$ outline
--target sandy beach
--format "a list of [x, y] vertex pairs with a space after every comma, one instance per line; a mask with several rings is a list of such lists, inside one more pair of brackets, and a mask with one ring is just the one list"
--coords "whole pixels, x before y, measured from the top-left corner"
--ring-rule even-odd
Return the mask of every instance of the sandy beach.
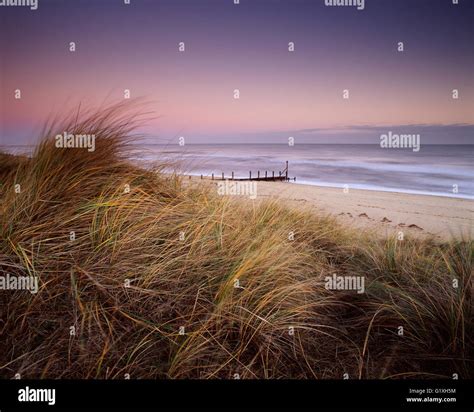
[[[402, 231], [407, 234], [425, 237], [433, 237], [439, 240], [460, 239], [472, 238], [474, 231], [474, 200], [435, 196], [351, 189], [346, 194], [342, 189], [281, 182], [257, 182], [257, 201], [271, 198], [280, 200], [291, 206], [306, 208], [335, 216], [343, 223], [358, 228], [370, 230], [381, 236], [385, 236]], [[217, 185], [217, 181], [211, 182]]]

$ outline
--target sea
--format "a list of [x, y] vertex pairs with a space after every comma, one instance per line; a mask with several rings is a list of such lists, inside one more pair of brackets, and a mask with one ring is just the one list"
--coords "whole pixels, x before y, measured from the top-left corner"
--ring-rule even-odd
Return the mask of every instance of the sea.
[[274, 170], [276, 175], [283, 171], [287, 160], [289, 177], [297, 180], [290, 183], [341, 188], [349, 188], [453, 197], [470, 199], [474, 199], [474, 145], [423, 145], [417, 153], [410, 149], [383, 149], [379, 145], [357, 144], [300, 144], [292, 146], [284, 144], [204, 144], [200, 145], [170, 146], [146, 145], [143, 158], [148, 161], [163, 159], [177, 165], [179, 171], [187, 174], [220, 177], [230, 178], [233, 171], [235, 177], [248, 177], [251, 171], [254, 178], [260, 170], [260, 176], [264, 176], [266, 170], [269, 177]]
[[[273, 171], [278, 176], [288, 160], [288, 174], [291, 179], [290, 184], [301, 184], [341, 188], [349, 188], [474, 199], [474, 145], [423, 145], [418, 152], [408, 149], [382, 148], [378, 145], [356, 144], [299, 144], [292, 146], [281, 144], [212, 144], [174, 145], [142, 144], [130, 155], [131, 159], [145, 165], [165, 163], [172, 166], [166, 167], [166, 171], [177, 171], [185, 174], [221, 177], [230, 178], [233, 171], [235, 178], [247, 178], [251, 172], [254, 178], [260, 170], [260, 176], [271, 175]], [[8, 147], [2, 149], [15, 153], [27, 151], [17, 148]]]

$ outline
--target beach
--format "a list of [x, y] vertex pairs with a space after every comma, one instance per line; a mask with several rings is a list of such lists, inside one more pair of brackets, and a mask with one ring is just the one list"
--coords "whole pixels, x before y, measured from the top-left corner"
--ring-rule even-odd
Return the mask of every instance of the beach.
[[[472, 315], [472, 200], [455, 197], [404, 193], [386, 185], [392, 192], [357, 187], [339, 173], [339, 187], [302, 183], [300, 172], [292, 174], [298, 181], [225, 180], [186, 173], [168, 174], [162, 161], [152, 170], [126, 156], [131, 132], [122, 123], [133, 129], [133, 110], [122, 102], [108, 109], [81, 116], [67, 135], [95, 134], [95, 150], [57, 147], [55, 137], [66, 125], [46, 136], [30, 157], [0, 154], [0, 257], [0, 303], [4, 346], [13, 350], [0, 355], [0, 374], [4, 377], [96, 379], [121, 379], [128, 373], [132, 379], [235, 379], [236, 373], [240, 379], [335, 379], [450, 378], [455, 370], [462, 380], [472, 377]], [[370, 154], [362, 147], [357, 162], [342, 171], [346, 177], [362, 168], [367, 179], [379, 186], [385, 181], [371, 169]], [[418, 190], [448, 189], [447, 179], [435, 175], [430, 185], [418, 186]], [[461, 182], [460, 190], [469, 195], [469, 187]], [[413, 190], [412, 185], [398, 184], [402, 190]], [[395, 165], [407, 172], [413, 165]], [[400, 327], [408, 331], [401, 340]], [[468, 175], [463, 166], [458, 175]]]
[[153, 0], [82, 0], [78, 1], [0, 0], [0, 92], [0, 380], [3, 405], [17, 410], [54, 405], [61, 409], [149, 409], [155, 406], [190, 409], [245, 409], [400, 410], [413, 404], [465, 410], [474, 404], [468, 382], [474, 378], [474, 57], [474, 0], [304, 0]]
[[[365, 230], [369, 230], [382, 237], [393, 234], [403, 233], [420, 237], [432, 237], [438, 240], [463, 239], [472, 238], [474, 231], [474, 200], [436, 196], [354, 189], [349, 188], [346, 192], [342, 189], [292, 183], [288, 182], [268, 182], [258, 181], [257, 186], [257, 201], [268, 199], [276, 199], [292, 207], [305, 208], [317, 213], [333, 215], [344, 224]], [[217, 181], [203, 180], [217, 185]], [[252, 200], [244, 196], [238, 198]], [[198, 177], [192, 180], [201, 181]]]

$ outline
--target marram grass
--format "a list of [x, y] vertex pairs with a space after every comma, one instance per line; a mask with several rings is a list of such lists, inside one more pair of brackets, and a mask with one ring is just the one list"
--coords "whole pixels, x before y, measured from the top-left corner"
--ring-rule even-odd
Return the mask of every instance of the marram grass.
[[[122, 103], [108, 108], [46, 127], [43, 139], [31, 158], [0, 155], [0, 271], [13, 276], [37, 276], [40, 288], [36, 295], [24, 290], [0, 290], [0, 376], [4, 378], [82, 378], [123, 379], [128, 373], [131, 378], [260, 378], [323, 379], [434, 378], [473, 378], [473, 242], [469, 239], [440, 244], [430, 240], [389, 238], [382, 240], [344, 227], [331, 218], [282, 206], [277, 202], [234, 201], [217, 195], [208, 187], [184, 184], [179, 176], [134, 167], [127, 159], [134, 128], [139, 122], [139, 113]], [[71, 132], [96, 134], [95, 151], [56, 148], [53, 136], [66, 130]], [[365, 292], [325, 289], [325, 278], [334, 274], [365, 277]]]

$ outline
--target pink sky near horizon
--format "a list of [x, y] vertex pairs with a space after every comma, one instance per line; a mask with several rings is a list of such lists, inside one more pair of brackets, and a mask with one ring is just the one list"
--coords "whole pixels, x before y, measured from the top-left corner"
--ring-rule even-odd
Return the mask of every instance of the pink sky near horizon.
[[[241, 132], [302, 129], [315, 127], [330, 128], [361, 124], [440, 124], [469, 123], [473, 121], [474, 94], [463, 93], [463, 90], [474, 90], [473, 84], [461, 88], [460, 101], [452, 100], [449, 87], [434, 87], [438, 80], [433, 74], [430, 78], [419, 77], [402, 83], [395, 78], [386, 79], [387, 75], [356, 74], [344, 76], [344, 80], [317, 78], [310, 84], [288, 80], [282, 75], [267, 76], [263, 73], [242, 71], [235, 75], [195, 72], [192, 66], [183, 68], [170, 76], [165, 75], [155, 81], [145, 76], [127, 76], [126, 72], [117, 70], [111, 75], [105, 70], [92, 69], [76, 73], [72, 72], [52, 71], [21, 73], [5, 79], [4, 86], [11, 96], [5, 100], [4, 115], [6, 129], [19, 125], [40, 125], [49, 115], [59, 113], [67, 106], [74, 108], [78, 103], [95, 106], [108, 97], [107, 101], [114, 102], [123, 99], [123, 89], [129, 88], [133, 97], [145, 97], [159, 119], [149, 124], [149, 128], [168, 133], [186, 131], [204, 133]], [[17, 87], [22, 90], [22, 100], [14, 100], [14, 91]], [[349, 90], [351, 97], [347, 100], [343, 99], [341, 85]], [[240, 100], [233, 99], [233, 89], [240, 89]], [[287, 77], [298, 76], [297, 72]]]

